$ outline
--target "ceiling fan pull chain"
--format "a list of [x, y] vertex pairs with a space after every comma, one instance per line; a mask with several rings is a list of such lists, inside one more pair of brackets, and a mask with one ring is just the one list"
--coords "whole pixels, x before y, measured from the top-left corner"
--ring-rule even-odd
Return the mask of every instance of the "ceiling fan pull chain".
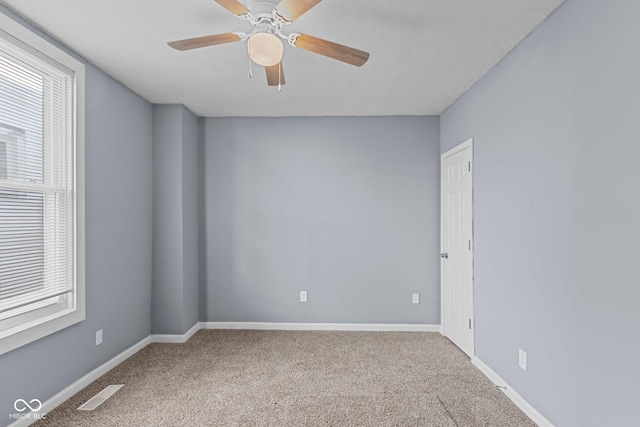
[[278, 65], [278, 92], [281, 92], [282, 90], [281, 78], [282, 72], [282, 65], [280, 62]]

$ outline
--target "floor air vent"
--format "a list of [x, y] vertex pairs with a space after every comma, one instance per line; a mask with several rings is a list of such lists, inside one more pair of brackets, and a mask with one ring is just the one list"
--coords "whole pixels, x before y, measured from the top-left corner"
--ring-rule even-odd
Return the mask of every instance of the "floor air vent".
[[109, 385], [93, 397], [76, 409], [87, 411], [93, 410], [103, 403], [121, 388], [124, 386], [122, 385]]

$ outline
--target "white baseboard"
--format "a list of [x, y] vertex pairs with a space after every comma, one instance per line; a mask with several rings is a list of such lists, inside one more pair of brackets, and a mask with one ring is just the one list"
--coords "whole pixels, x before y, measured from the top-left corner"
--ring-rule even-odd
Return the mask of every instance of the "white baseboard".
[[[45, 414], [51, 411], [87, 386], [137, 352], [148, 345], [151, 341], [150, 337], [146, 337], [82, 377], [49, 399], [42, 403], [41, 409], [36, 414]], [[31, 425], [37, 420], [34, 415], [27, 417], [17, 420], [8, 427], [22, 427]]]
[[150, 336], [151, 342], [156, 343], [184, 343], [194, 335], [198, 330], [202, 329], [201, 322], [196, 322], [196, 324], [183, 334], [153, 334]]
[[301, 331], [394, 331], [417, 332], [440, 332], [440, 325], [415, 324], [367, 324], [345, 323], [283, 323], [261, 322], [201, 322], [201, 329], [223, 329], [246, 330], [278, 330]]
[[473, 357], [472, 362], [477, 368], [495, 384], [501, 387], [502, 391], [530, 418], [540, 427], [554, 427], [554, 425], [532, 406], [503, 379], [494, 371], [477, 357]]

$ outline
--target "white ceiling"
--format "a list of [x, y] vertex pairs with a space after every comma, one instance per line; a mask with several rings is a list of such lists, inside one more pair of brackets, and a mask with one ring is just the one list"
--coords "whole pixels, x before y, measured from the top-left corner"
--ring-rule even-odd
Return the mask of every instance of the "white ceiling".
[[11, 8], [85, 57], [100, 68], [152, 103], [182, 103], [200, 116], [330, 116], [353, 115], [438, 115], [467, 90], [560, 5], [565, 0], [325, 0], [286, 28], [286, 32], [302, 32], [370, 52], [371, 58], [362, 68], [355, 67], [286, 45], [283, 63], [286, 82], [282, 92], [267, 86], [264, 71], [254, 64], [254, 79], [248, 80], [248, 61], [245, 43], [234, 43], [181, 52], [166, 46], [167, 41], [233, 31], [250, 31], [250, 24], [238, 19], [212, 0], [0, 0]]

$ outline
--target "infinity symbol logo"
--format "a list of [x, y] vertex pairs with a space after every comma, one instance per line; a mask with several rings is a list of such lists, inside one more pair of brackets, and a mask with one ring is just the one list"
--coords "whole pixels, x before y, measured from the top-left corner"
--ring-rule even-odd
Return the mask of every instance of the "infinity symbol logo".
[[[23, 412], [27, 410], [27, 408], [33, 412], [37, 412], [41, 409], [42, 405], [41, 401], [37, 399], [33, 399], [29, 402], [28, 402], [23, 399], [17, 399], [14, 403], [14, 407], [16, 411]], [[29, 405], [31, 404], [35, 405], [33, 406]]]

